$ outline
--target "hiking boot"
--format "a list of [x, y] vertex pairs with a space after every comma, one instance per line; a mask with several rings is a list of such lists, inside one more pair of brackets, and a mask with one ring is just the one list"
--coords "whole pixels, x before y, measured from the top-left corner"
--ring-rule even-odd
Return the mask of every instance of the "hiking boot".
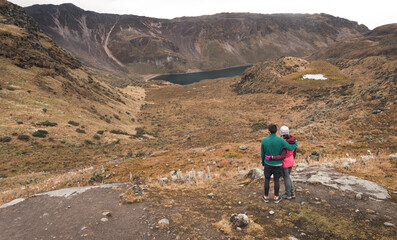
[[264, 202], [268, 203], [269, 201], [269, 197], [263, 195], [262, 198]]
[[280, 202], [282, 199], [282, 197], [280, 196], [278, 197], [274, 197], [274, 203], [276, 203], [276, 204]]
[[283, 194], [282, 197], [282, 198], [290, 200], [292, 199], [292, 196], [291, 196], [287, 194]]
[[292, 192], [291, 198], [294, 199], [296, 198], [295, 194], [293, 193]]

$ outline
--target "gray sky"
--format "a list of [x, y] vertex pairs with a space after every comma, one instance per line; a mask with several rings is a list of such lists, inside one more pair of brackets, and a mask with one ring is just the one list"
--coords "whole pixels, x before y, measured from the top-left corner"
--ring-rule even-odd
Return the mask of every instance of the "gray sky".
[[270, 13], [326, 13], [351, 20], [356, 21], [360, 24], [364, 24], [371, 29], [381, 25], [392, 23], [397, 23], [397, 0], [9, 0], [9, 1], [24, 7], [36, 4], [53, 4], [72, 3], [83, 9], [103, 13], [128, 14], [160, 18], [171, 18], [185, 16], [196, 16], [212, 14], [223, 12], [233, 12]]

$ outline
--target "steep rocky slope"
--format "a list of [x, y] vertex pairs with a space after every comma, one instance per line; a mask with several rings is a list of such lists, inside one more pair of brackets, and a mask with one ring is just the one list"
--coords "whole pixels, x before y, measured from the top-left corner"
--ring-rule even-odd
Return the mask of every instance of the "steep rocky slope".
[[303, 56], [323, 47], [344, 39], [360, 35], [368, 31], [367, 27], [348, 20], [324, 14], [309, 15], [305, 14], [279, 14], [267, 15], [243, 13], [223, 13], [210, 16], [176, 18], [171, 20], [150, 18], [131, 15], [123, 15], [101, 14], [83, 10], [71, 4], [56, 5], [35, 5], [25, 9], [39, 23], [44, 32], [51, 36], [57, 43], [69, 50], [86, 63], [99, 68], [125, 70], [129, 69], [140, 73], [173, 72], [187, 71], [193, 69], [213, 69], [257, 62], [285, 55], [296, 56]]
[[[53, 145], [60, 144], [90, 144], [110, 141], [114, 138], [105, 131], [108, 130], [117, 129], [121, 132], [135, 133], [135, 128], [132, 119], [139, 109], [144, 93], [142, 89], [130, 87], [120, 90], [97, 79], [92, 71], [82, 66], [81, 62], [66, 50], [60, 47], [50, 38], [41, 32], [36, 22], [20, 7], [6, 1], [0, 1], [0, 8], [0, 123], [0, 143], [3, 144], [2, 151], [13, 154], [12, 146], [35, 144]], [[17, 163], [2, 157], [1, 162], [5, 173], [13, 168], [9, 166]], [[93, 139], [98, 130], [103, 130], [102, 137], [98, 135]]]

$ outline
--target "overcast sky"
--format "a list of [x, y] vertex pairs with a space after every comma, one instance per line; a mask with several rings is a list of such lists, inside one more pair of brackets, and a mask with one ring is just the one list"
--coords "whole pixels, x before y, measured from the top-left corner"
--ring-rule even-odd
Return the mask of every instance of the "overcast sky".
[[223, 12], [233, 12], [270, 13], [326, 13], [351, 20], [356, 21], [360, 24], [364, 24], [371, 29], [381, 25], [392, 23], [397, 23], [397, 0], [9, 0], [9, 1], [24, 7], [36, 4], [53, 4], [72, 3], [83, 9], [103, 13], [128, 14], [160, 18], [171, 18], [185, 16], [196, 16], [212, 14]]

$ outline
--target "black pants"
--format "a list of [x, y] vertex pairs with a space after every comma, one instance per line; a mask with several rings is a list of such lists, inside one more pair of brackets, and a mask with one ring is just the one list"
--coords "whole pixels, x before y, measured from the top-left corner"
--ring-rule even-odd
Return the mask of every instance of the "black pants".
[[265, 182], [264, 185], [264, 195], [267, 196], [269, 195], [270, 181], [271, 175], [274, 175], [274, 196], [279, 196], [279, 187], [280, 189], [279, 179], [282, 175], [283, 166], [272, 166], [265, 164], [264, 167]]

